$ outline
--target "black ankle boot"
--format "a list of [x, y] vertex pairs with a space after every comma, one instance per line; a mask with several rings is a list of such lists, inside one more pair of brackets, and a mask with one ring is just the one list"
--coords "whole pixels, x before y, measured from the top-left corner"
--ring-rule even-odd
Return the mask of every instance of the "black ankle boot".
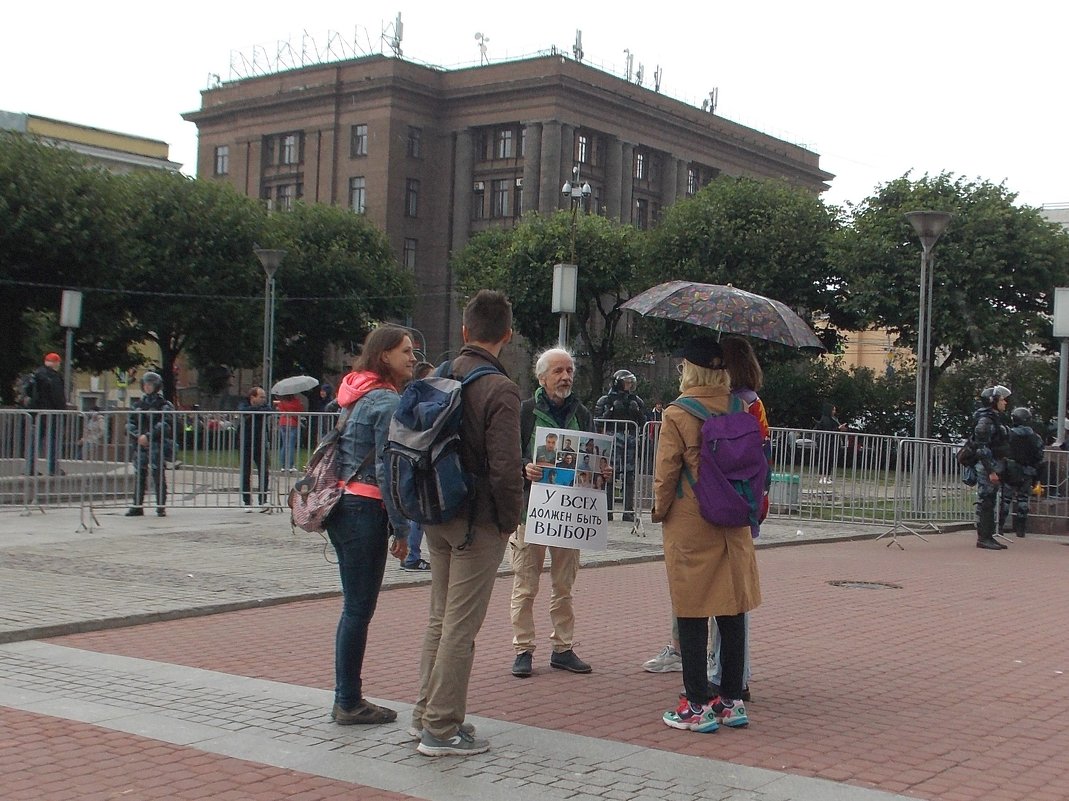
[[976, 544], [976, 548], [991, 550], [1002, 550], [1006, 546], [1002, 546], [993, 538], [978, 538]]

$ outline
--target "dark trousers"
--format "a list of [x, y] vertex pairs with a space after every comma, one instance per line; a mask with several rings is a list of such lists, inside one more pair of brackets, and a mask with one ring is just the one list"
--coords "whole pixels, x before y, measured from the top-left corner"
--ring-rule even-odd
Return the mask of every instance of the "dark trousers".
[[241, 453], [241, 491], [242, 503], [247, 506], [253, 505], [251, 494], [251, 474], [254, 463], [258, 473], [258, 505], [263, 505], [267, 503], [269, 480], [269, 461], [265, 447], [252, 447], [250, 443], [246, 443], [243, 447]]
[[388, 519], [382, 501], [345, 494], [326, 521], [328, 536], [336, 551], [343, 596], [342, 612], [337, 626], [335, 648], [335, 701], [342, 709], [351, 710], [362, 700], [362, 668], [366, 648], [369, 625], [375, 611], [383, 579], [388, 548]]
[[[684, 688], [688, 700], [695, 704], [704, 704], [710, 700], [707, 672], [709, 618], [677, 618], [683, 673]], [[722, 668], [720, 695], [727, 700], [736, 700], [742, 697], [746, 639], [746, 631], [744, 614], [715, 617], [721, 638], [720, 656]]]
[[162, 453], [155, 449], [151, 451], [147, 448], [138, 447], [138, 452], [135, 457], [135, 477], [134, 506], [139, 507], [143, 504], [149, 472], [151, 471], [157, 507], [164, 507], [166, 503], [167, 492], [166, 473], [166, 467]]

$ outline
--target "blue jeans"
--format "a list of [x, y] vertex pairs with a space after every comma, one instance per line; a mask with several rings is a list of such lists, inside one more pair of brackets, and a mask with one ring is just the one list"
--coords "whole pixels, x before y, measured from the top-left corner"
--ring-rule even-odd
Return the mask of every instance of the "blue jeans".
[[335, 701], [342, 709], [351, 711], [363, 699], [361, 676], [369, 625], [375, 611], [382, 583], [388, 549], [388, 518], [382, 501], [345, 494], [327, 520], [326, 526], [329, 538], [337, 554], [343, 597], [343, 606], [336, 633], [335, 660]]
[[285, 469], [295, 468], [295, 466], [298, 438], [300, 427], [296, 426], [280, 426], [280, 468]]
[[421, 524], [411, 521], [410, 520], [407, 540], [408, 554], [404, 561], [406, 566], [412, 566], [418, 563], [422, 559], [421, 546], [424, 534]]

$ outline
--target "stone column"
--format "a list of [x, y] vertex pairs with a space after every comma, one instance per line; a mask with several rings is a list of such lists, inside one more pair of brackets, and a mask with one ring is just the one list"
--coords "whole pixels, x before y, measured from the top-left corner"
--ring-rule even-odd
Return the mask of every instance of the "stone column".
[[467, 244], [471, 225], [471, 207], [473, 187], [473, 137], [470, 129], [464, 129], [457, 132], [455, 139], [454, 162], [453, 209], [451, 239], [450, 245], [453, 252], [458, 252]]
[[670, 154], [665, 154], [663, 158], [663, 166], [661, 188], [661, 202], [663, 207], [667, 207], [673, 204], [677, 198], [678, 172], [679, 162], [675, 157]]
[[618, 221], [621, 219], [621, 211], [622, 145], [619, 139], [615, 137], [606, 137], [605, 192], [605, 216], [610, 219]]
[[538, 209], [540, 172], [539, 167], [542, 142], [542, 124], [535, 122], [525, 124], [525, 150], [523, 170], [523, 180], [522, 209], [524, 213]]
[[633, 221], [633, 199], [634, 145], [624, 142], [621, 149], [621, 195], [620, 220], [627, 225]]
[[568, 124], [561, 124], [561, 163], [556, 195], [558, 199], [559, 207], [568, 208], [571, 201], [566, 201], [560, 191], [566, 181], [570, 181], [572, 177], [572, 169], [575, 163], [574, 159], [575, 151], [575, 127]]
[[548, 121], [543, 123], [540, 156], [539, 213], [549, 216], [559, 208], [560, 185], [557, 181], [560, 174], [561, 164], [561, 124], [556, 121]]
[[687, 197], [689, 166], [689, 162], [685, 159], [680, 159], [678, 162], [677, 176], [676, 197], [681, 198]]

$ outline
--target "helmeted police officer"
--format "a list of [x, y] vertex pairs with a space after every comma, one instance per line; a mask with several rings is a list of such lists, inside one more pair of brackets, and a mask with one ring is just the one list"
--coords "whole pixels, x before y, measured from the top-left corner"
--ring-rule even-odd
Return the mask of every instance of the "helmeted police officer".
[[977, 549], [1000, 550], [1008, 547], [995, 539], [999, 522], [1008, 515], [1010, 490], [1003, 482], [1009, 450], [1009, 432], [1002, 419], [1011, 393], [1010, 389], [1000, 384], [983, 389], [981, 393], [981, 406], [973, 414], [974, 429], [972, 438], [978, 462], [977, 471], [977, 492], [976, 509]]
[[142, 396], [134, 402], [127, 426], [127, 432], [134, 442], [135, 489], [133, 503], [125, 516], [141, 516], [148, 475], [151, 469], [157, 505], [156, 514], [161, 517], [166, 515], [166, 461], [173, 457], [173, 440], [172, 435], [174, 406], [162, 396], [163, 381], [161, 376], [153, 371], [147, 371], [141, 378]]
[[[1044, 445], [1042, 439], [1031, 426], [1032, 415], [1030, 409], [1023, 407], [1016, 407], [1011, 414], [1012, 425], [1008, 433], [1008, 454], [1003, 482], [1006, 486], [1002, 493], [1012, 492], [1013, 529], [1018, 538], [1025, 538], [1030, 499], [1044, 456]], [[1007, 510], [1003, 508], [1000, 512], [1000, 529], [1004, 528]]]
[[[601, 397], [595, 405], [595, 418], [634, 423], [634, 427], [627, 425], [616, 425], [615, 430], [608, 428], [614, 435], [615, 472], [623, 479], [624, 499], [624, 521], [635, 521], [635, 478], [638, 434], [647, 420], [645, 403], [634, 391], [638, 381], [630, 370], [620, 369], [613, 374], [609, 392]], [[609, 486], [609, 500], [610, 518], [613, 505], [613, 491]]]

